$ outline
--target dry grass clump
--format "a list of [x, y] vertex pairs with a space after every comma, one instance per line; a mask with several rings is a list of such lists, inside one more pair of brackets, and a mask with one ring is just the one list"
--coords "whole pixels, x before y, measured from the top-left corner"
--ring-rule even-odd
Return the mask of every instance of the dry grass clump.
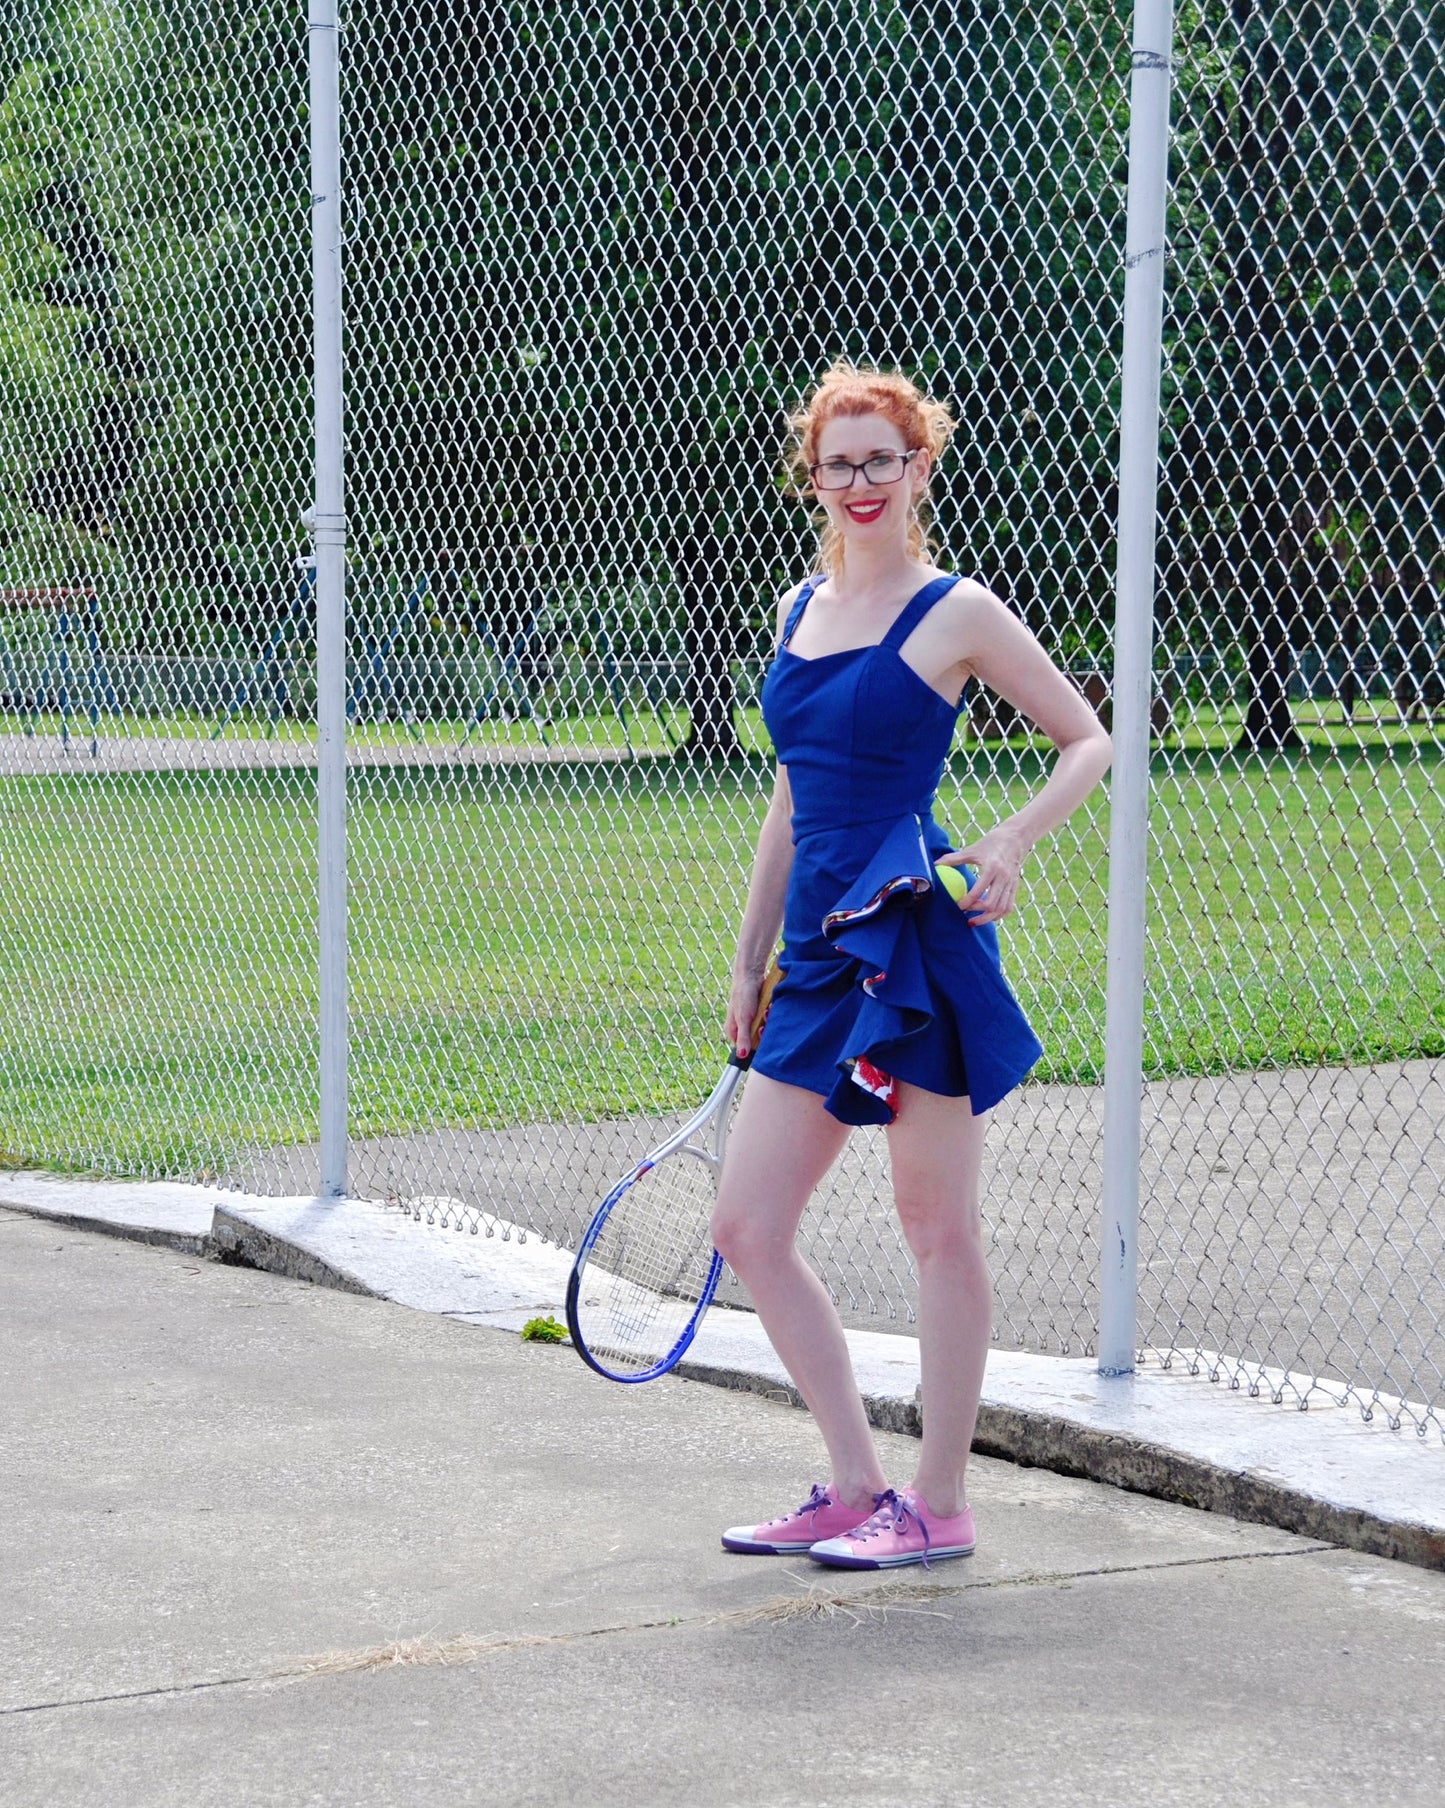
[[931, 1612], [918, 1603], [958, 1593], [958, 1587], [942, 1584], [894, 1581], [848, 1596], [805, 1584], [802, 1593], [774, 1597], [752, 1606], [704, 1616], [677, 1617], [553, 1634], [528, 1634], [492, 1639], [463, 1635], [442, 1639], [429, 1634], [393, 1639], [369, 1646], [323, 1653], [273, 1671], [273, 1680], [294, 1681], [374, 1672], [403, 1666], [452, 1666], [471, 1663], [498, 1652], [577, 1643], [606, 1635], [688, 1625], [704, 1626], [763, 1624], [844, 1617], [857, 1625], [890, 1612]]

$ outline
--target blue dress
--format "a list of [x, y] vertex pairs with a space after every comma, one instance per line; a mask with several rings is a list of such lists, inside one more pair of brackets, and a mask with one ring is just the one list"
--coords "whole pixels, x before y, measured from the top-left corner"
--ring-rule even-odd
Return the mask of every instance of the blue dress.
[[793, 654], [788, 643], [822, 577], [813, 577], [798, 595], [761, 695], [764, 719], [791, 786], [794, 855], [785, 904], [783, 973], [753, 1065], [757, 1072], [822, 1095], [831, 1114], [850, 1125], [892, 1122], [897, 1079], [946, 1096], [968, 1096], [974, 1114], [987, 1111], [1026, 1076], [1043, 1051], [1002, 973], [995, 926], [974, 926], [935, 878], [934, 863], [951, 845], [931, 812], [959, 712], [900, 657], [900, 649], [928, 611], [959, 579], [934, 579], [909, 601], [881, 643], [808, 659]]

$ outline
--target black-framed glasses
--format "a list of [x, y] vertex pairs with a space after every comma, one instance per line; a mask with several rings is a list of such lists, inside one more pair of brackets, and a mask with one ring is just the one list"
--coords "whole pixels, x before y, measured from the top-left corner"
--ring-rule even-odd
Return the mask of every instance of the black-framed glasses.
[[908, 464], [921, 448], [914, 448], [906, 452], [880, 451], [858, 464], [841, 458], [831, 458], [809, 466], [809, 475], [815, 487], [822, 491], [841, 491], [851, 487], [857, 474], [861, 472], [866, 482], [875, 485], [887, 485], [901, 481]]

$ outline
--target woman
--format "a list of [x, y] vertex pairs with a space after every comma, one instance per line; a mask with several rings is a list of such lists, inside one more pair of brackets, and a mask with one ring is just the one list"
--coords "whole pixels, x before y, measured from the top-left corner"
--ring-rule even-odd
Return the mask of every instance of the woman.
[[[992, 1297], [982, 1232], [979, 1179], [986, 1111], [1024, 1077], [1042, 1052], [999, 969], [996, 924], [1014, 911], [1025, 855], [1085, 800], [1109, 766], [1110, 742], [1091, 710], [1018, 619], [979, 582], [945, 575], [932, 563], [925, 518], [930, 475], [953, 430], [950, 415], [906, 379], [837, 363], [792, 422], [796, 474], [822, 511], [822, 571], [781, 598], [777, 655], [763, 690], [763, 709], [779, 760], [741, 926], [726, 1022], [729, 1041], [746, 1054], [764, 971], [782, 927], [784, 969], [729, 1146], [713, 1227], [717, 1247], [747, 1286], [766, 1331], [823, 1432], [833, 1474], [800, 1508], [723, 1534], [726, 1549], [767, 1554], [803, 1552], [835, 1566], [874, 1568], [971, 1553], [975, 1539], [964, 1483], [990, 1337]], [[925, 1417], [919, 1464], [909, 1486], [894, 1492], [881, 1470], [834, 1303], [794, 1243], [808, 1199], [857, 1123], [886, 1123], [895, 1205], [918, 1271], [920, 1353]], [[1025, 807], [955, 852], [930, 812], [968, 680], [983, 682], [1032, 720], [1058, 749], [1049, 780]]]

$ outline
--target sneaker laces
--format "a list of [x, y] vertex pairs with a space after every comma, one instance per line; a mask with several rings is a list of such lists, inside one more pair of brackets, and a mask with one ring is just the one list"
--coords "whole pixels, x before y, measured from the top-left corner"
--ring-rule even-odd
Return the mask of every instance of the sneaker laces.
[[878, 1507], [865, 1523], [847, 1536], [852, 1540], [866, 1541], [889, 1532], [904, 1534], [910, 1521], [917, 1526], [923, 1537], [923, 1565], [928, 1568], [928, 1553], [931, 1542], [927, 1525], [924, 1519], [907, 1500], [890, 1488], [877, 1497]]
[[[841, 1496], [833, 1497], [829, 1491], [815, 1482], [808, 1499], [790, 1513], [768, 1523], [781, 1525], [810, 1513], [816, 1515], [822, 1508], [845, 1505]], [[880, 1504], [893, 1492], [889, 1490], [873, 1496], [875, 1514]]]
[[775, 1520], [767, 1523], [781, 1525], [810, 1513], [815, 1515], [821, 1509], [833, 1504], [826, 1489], [814, 1483], [809, 1498], [797, 1508]]

